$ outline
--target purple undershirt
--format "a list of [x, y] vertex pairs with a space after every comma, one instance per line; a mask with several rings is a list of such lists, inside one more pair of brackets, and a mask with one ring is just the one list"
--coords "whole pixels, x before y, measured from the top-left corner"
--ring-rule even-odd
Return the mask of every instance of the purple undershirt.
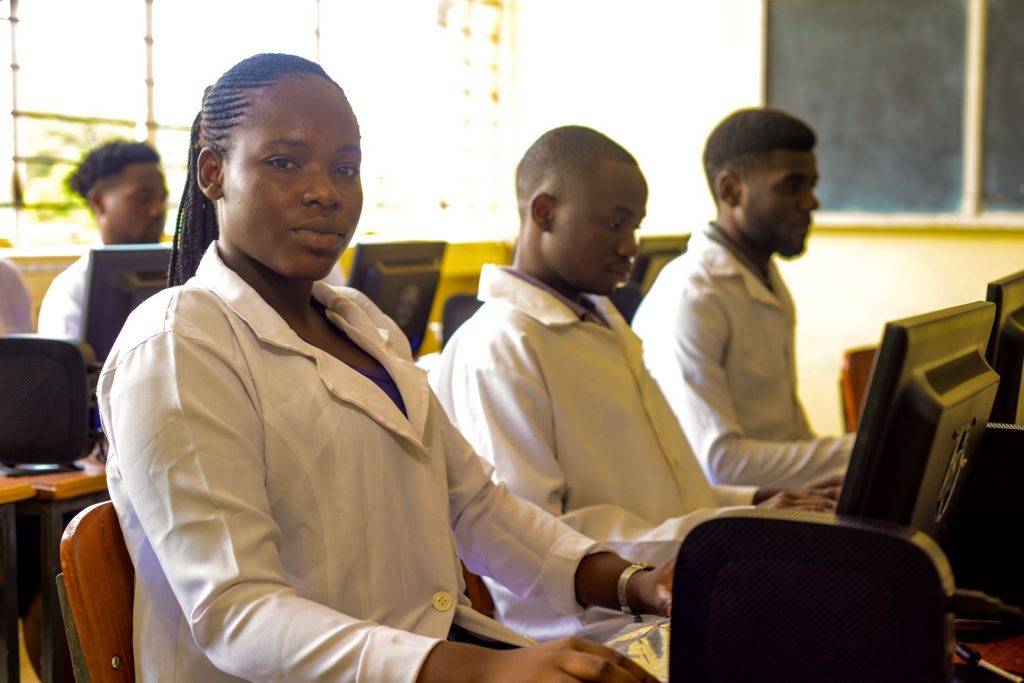
[[[344, 361], [346, 365], [373, 382], [389, 397], [404, 416], [408, 419], [408, 414], [398, 387], [384, 366], [370, 356], [376, 363], [376, 367], [370, 371]], [[362, 350], [341, 328], [335, 325], [326, 315], [326, 307], [319, 301], [312, 299], [311, 303], [316, 310], [327, 319], [337, 332], [354, 346]]]

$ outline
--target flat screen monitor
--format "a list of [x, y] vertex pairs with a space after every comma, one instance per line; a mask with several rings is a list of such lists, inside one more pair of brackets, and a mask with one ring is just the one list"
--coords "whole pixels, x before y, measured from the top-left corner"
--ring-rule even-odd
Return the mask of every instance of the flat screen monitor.
[[1022, 397], [1022, 378], [1024, 374], [1024, 270], [988, 284], [986, 299], [996, 305], [995, 321], [988, 347], [987, 358], [1001, 379], [990, 419], [992, 423], [1024, 424], [1024, 401]]
[[167, 281], [171, 250], [170, 245], [154, 244], [101, 246], [90, 250], [82, 316], [82, 337], [92, 348], [98, 363], [104, 361], [131, 311], [147, 298], [167, 287]]
[[638, 245], [638, 252], [634, 260], [630, 281], [639, 287], [641, 294], [645, 295], [649, 290], [663, 267], [669, 262], [686, 250], [689, 234], [683, 235], [669, 235], [642, 237]]
[[414, 355], [418, 353], [423, 341], [439, 280], [446, 241], [412, 241], [408, 242], [360, 243], [356, 245], [347, 285], [363, 292], [387, 315], [392, 318], [403, 331], [408, 339]]
[[985, 353], [995, 313], [995, 306], [985, 301], [887, 323], [875, 364], [848, 469], [837, 505], [837, 513], [883, 520], [920, 530], [942, 543], [956, 510], [979, 448], [996, 393], [999, 378], [986, 361]]

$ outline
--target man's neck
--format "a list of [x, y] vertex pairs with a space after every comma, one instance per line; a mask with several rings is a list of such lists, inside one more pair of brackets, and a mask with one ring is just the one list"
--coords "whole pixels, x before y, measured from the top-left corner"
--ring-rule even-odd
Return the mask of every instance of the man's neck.
[[745, 265], [752, 268], [758, 274], [766, 278], [769, 273], [769, 266], [772, 254], [765, 255], [753, 247], [738, 228], [727, 222], [719, 220], [711, 222], [711, 226], [720, 237], [728, 243], [724, 245], [728, 248], [743, 261]]
[[737, 260], [763, 283], [768, 290], [773, 291], [768, 267], [770, 260], [766, 261], [763, 266], [754, 260], [748, 252], [742, 249], [741, 244], [731, 237], [717, 224], [713, 222], [709, 224], [707, 235], [710, 239], [727, 249]]

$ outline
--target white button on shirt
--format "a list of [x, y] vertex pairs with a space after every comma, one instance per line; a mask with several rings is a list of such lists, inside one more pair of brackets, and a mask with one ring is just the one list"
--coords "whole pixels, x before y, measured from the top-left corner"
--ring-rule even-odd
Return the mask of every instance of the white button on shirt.
[[442, 612], [448, 611], [453, 605], [453, 599], [450, 593], [443, 591], [437, 591], [433, 597], [433, 606], [437, 611]]
[[423, 659], [454, 622], [483, 637], [521, 643], [526, 641], [471, 609], [463, 594], [459, 555], [474, 573], [493, 576], [523, 595], [543, 596], [563, 613], [578, 613], [572, 577], [582, 555], [602, 548], [490, 483], [490, 472], [449, 422], [410, 356], [408, 344], [398, 327], [357, 292], [316, 284], [313, 291], [337, 326], [386, 368], [406, 401], [407, 419], [375, 384], [333, 357], [303, 342], [249, 286], [223, 264], [211, 246], [192, 281], [147, 300], [130, 317], [104, 366], [99, 388], [102, 418], [111, 442], [107, 481], [136, 571], [134, 644], [138, 680], [414, 681]]

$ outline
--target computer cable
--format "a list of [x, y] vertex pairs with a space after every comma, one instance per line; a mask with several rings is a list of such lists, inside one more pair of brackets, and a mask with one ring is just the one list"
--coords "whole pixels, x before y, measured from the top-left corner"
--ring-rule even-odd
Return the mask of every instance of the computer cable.
[[1024, 683], [1024, 678], [1018, 675], [1003, 669], [983, 659], [979, 652], [965, 643], [957, 642], [955, 648], [957, 654], [969, 668], [975, 668], [985, 672], [988, 675], [996, 680], [1005, 681], [1009, 681], [1015, 683]]

